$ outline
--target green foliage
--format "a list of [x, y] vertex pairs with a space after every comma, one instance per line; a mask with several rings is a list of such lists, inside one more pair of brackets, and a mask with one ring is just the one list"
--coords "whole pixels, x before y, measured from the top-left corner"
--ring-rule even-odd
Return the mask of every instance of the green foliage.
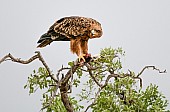
[[139, 101], [138, 99], [137, 105], [140, 105], [141, 109], [140, 107], [141, 111], [143, 108], [143, 111], [147, 111], [151, 112], [156, 110], [157, 111], [162, 112], [160, 111], [165, 111], [166, 108], [168, 103], [167, 100], [163, 100], [165, 99], [165, 96], [161, 94], [158, 90], [158, 86], [154, 85], [151, 84], [151, 85], [147, 87], [145, 91], [141, 91], [140, 93], [141, 93], [139, 96]]
[[[95, 103], [91, 108], [93, 112], [160, 112], [165, 111], [168, 104], [167, 100], [165, 98], [158, 90], [158, 86], [154, 85], [152, 85], [148, 86], [146, 90], [142, 91], [142, 88], [138, 87], [138, 85], [137, 80], [131, 77], [137, 76], [134, 72], [130, 71], [130, 75], [128, 76], [126, 72], [125, 74], [122, 70], [122, 66], [120, 58], [126, 54], [123, 53], [125, 53], [121, 48], [115, 49], [110, 48], [106, 48], [101, 50], [100, 58], [90, 63], [94, 67], [99, 68], [97, 69], [92, 71], [92, 73], [98, 81], [103, 85], [105, 81], [107, 76], [112, 73], [117, 74], [123, 78], [118, 77], [114, 78], [111, 79], [106, 87], [102, 89]], [[85, 84], [86, 86], [87, 87], [81, 89], [83, 90], [78, 95], [82, 101], [87, 100], [85, 101], [90, 102], [97, 92], [97, 86], [94, 81], [90, 76]]]
[[[122, 66], [121, 59], [125, 54], [122, 48], [114, 49], [110, 48], [106, 48], [101, 50], [100, 57], [89, 63], [92, 66], [97, 69], [91, 70], [92, 74], [100, 84], [104, 85], [106, 80], [107, 76], [111, 74], [119, 74], [120, 77], [113, 77], [108, 81], [108, 85], [103, 88], [102, 89], [95, 100], [94, 105], [90, 108], [94, 112], [161, 112], [165, 111], [168, 104], [167, 99], [166, 101], [165, 96], [158, 91], [158, 86], [154, 85], [150, 85], [144, 90], [138, 86], [138, 82], [133, 77], [138, 76], [134, 72], [130, 71], [130, 75], [122, 71]], [[60, 95], [54, 96], [54, 93], [60, 93], [56, 89], [55, 82], [49, 77], [46, 69], [41, 67], [36, 71], [34, 70], [32, 74], [28, 77], [28, 81], [24, 88], [28, 88], [30, 94], [34, 93], [38, 89], [45, 90], [42, 96], [42, 108], [43, 106], [47, 112], [67, 112], [61, 100]], [[79, 105], [80, 101], [91, 103], [94, 101], [94, 96], [95, 98], [98, 91], [99, 93], [99, 88], [93, 79], [88, 73], [89, 71], [84, 67], [78, 67], [78, 68], [73, 76], [74, 76], [70, 83], [77, 89], [80, 85], [80, 84], [85, 86], [81, 87], [81, 92], [78, 93], [76, 97], [70, 97], [70, 100], [74, 107], [74, 112], [79, 112], [83, 110], [84, 106]], [[73, 62], [69, 62], [67, 66], [71, 67], [75, 64]], [[87, 75], [86, 80], [82, 79], [83, 78]]]
[[166, 108], [168, 103], [164, 96], [158, 91], [158, 87], [156, 85], [152, 85], [148, 86], [146, 90], [144, 91], [134, 89], [130, 88], [122, 89], [117, 87], [115, 84], [116, 84], [119, 82], [115, 82], [114, 84], [110, 84], [106, 87], [103, 89], [98, 98], [95, 105], [92, 108], [93, 112], [102, 112], [100, 111], [109, 112], [161, 112], [165, 111]]
[[41, 89], [47, 88], [50, 86], [48, 85], [53, 85], [54, 83], [54, 81], [50, 79], [50, 76], [49, 78], [48, 73], [46, 69], [42, 67], [40, 67], [37, 72], [34, 70], [33, 69], [33, 74], [31, 74], [28, 78], [27, 84], [23, 87], [25, 88], [29, 88], [29, 93], [31, 94], [35, 92], [36, 90], [40, 88]]
[[[121, 60], [120, 62], [120, 57], [125, 55], [125, 53], [122, 49], [122, 48], [115, 49], [109, 48], [104, 48], [106, 49], [102, 49], [100, 53], [100, 59], [99, 57], [97, 63], [95, 62], [91, 63], [93, 64], [97, 67], [99, 66], [106, 71], [113, 71], [120, 70], [122, 67]], [[102, 69], [99, 69], [99, 71], [100, 70]], [[98, 69], [96, 70], [98, 71]]]
[[[38, 70], [38, 71], [33, 70], [33, 72], [28, 78], [28, 80], [25, 86], [24, 85], [24, 89], [29, 89], [29, 94], [35, 93], [37, 89], [45, 90], [45, 91], [42, 95], [42, 111], [45, 110], [47, 111], [45, 112], [67, 112], [61, 100], [61, 99], [60, 95], [55, 96], [54, 94], [56, 91], [57, 93], [56, 88], [54, 81], [48, 76], [48, 73], [46, 69], [42, 67], [41, 66]], [[78, 104], [74, 97], [70, 97], [70, 100], [74, 107], [74, 110], [77, 111], [78, 111], [84, 107], [80, 105], [78, 105]], [[75, 83], [81, 83], [78, 81], [76, 82]]]
[[[45, 100], [43, 104], [44, 107], [47, 106], [46, 111], [47, 112], [67, 112], [63, 104], [62, 103], [61, 98], [60, 97], [56, 97], [52, 100], [48, 98], [48, 95], [45, 96], [47, 97], [43, 100]], [[50, 103], [49, 105], [48, 103], [48, 106], [46, 102]], [[48, 101], [51, 100], [51, 102]], [[44, 104], [45, 104], [45, 105], [44, 106]]]

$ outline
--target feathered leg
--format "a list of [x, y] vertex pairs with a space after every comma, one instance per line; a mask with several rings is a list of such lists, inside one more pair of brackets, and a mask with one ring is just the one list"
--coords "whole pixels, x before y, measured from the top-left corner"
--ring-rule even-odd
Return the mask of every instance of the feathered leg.
[[79, 56], [79, 60], [80, 62], [82, 58], [85, 63], [86, 61], [87, 56], [88, 58], [88, 39], [86, 40], [80, 40], [79, 48], [80, 50], [79, 49], [80, 54]]
[[85, 50], [81, 48], [85, 45], [80, 43], [82, 43], [82, 40], [79, 38], [76, 39], [71, 39], [70, 44], [70, 48], [72, 52], [77, 54], [79, 62], [81, 62], [82, 59], [84, 63], [85, 61], [84, 55], [85, 56], [86, 55], [84, 51]]

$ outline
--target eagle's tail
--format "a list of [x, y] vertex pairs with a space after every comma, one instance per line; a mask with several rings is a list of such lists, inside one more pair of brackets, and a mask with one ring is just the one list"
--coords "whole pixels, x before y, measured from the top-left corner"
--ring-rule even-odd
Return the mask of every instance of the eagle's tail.
[[52, 42], [51, 36], [46, 33], [44, 34], [40, 37], [40, 38], [37, 43], [41, 43], [37, 46], [37, 48], [41, 48], [44, 47]]

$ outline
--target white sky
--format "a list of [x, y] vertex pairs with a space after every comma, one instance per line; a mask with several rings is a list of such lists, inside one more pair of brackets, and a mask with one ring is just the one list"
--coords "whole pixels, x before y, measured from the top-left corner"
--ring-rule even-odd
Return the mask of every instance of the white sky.
[[[55, 0], [1, 0], [0, 7], [0, 58], [8, 53], [10, 53], [17, 57], [24, 59], [27, 59], [34, 54], [35, 51], [40, 49], [36, 49], [37, 44], [36, 43], [40, 36], [47, 31], [50, 26], [58, 19], [65, 16], [76, 15], [94, 18], [100, 22], [101, 22], [103, 28], [104, 34], [102, 38], [90, 40], [89, 45], [89, 52], [92, 54], [98, 54], [101, 48], [113, 46], [113, 48], [122, 47], [126, 52], [126, 57], [123, 59], [125, 70], [129, 69], [138, 72], [146, 65], [155, 65], [163, 70], [166, 69], [168, 73], [164, 74], [159, 74], [155, 71], [149, 70], [142, 75], [143, 79], [144, 87], [148, 86], [151, 83], [157, 84], [161, 92], [166, 95], [167, 99], [170, 100], [170, 77], [169, 73], [170, 69], [169, 63], [170, 63], [170, 11], [170, 0], [112, 0], [108, 1], [100, 0], [87, 0], [83, 1], [77, 0], [61, 0], [63, 1]], [[40, 91], [33, 95], [29, 96], [28, 91], [23, 89], [23, 87], [27, 80], [27, 78], [33, 69], [37, 68], [42, 65], [37, 61], [36, 61], [28, 65], [23, 65], [10, 62], [5, 62], [0, 65], [0, 83], [1, 87], [0, 96], [0, 112], [24, 112], [25, 110], [29, 112], [38, 112], [41, 106], [40, 101], [41, 95]], [[40, 50], [51, 69], [56, 72], [62, 65], [67, 65], [67, 61], [75, 60], [76, 56], [70, 53], [69, 48], [69, 42], [56, 42], [45, 48]], [[169, 105], [167, 109], [170, 109]]]

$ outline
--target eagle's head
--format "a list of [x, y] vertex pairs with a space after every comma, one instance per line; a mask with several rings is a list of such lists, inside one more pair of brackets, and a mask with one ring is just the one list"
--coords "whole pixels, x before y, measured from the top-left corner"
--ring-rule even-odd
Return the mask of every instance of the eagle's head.
[[94, 20], [93, 20], [91, 25], [90, 32], [90, 38], [98, 38], [102, 36], [103, 32], [102, 33], [102, 28], [100, 23]]
[[98, 38], [102, 36], [102, 30], [98, 29], [94, 29], [92, 30], [91, 31], [91, 36], [92, 34], [91, 38]]

